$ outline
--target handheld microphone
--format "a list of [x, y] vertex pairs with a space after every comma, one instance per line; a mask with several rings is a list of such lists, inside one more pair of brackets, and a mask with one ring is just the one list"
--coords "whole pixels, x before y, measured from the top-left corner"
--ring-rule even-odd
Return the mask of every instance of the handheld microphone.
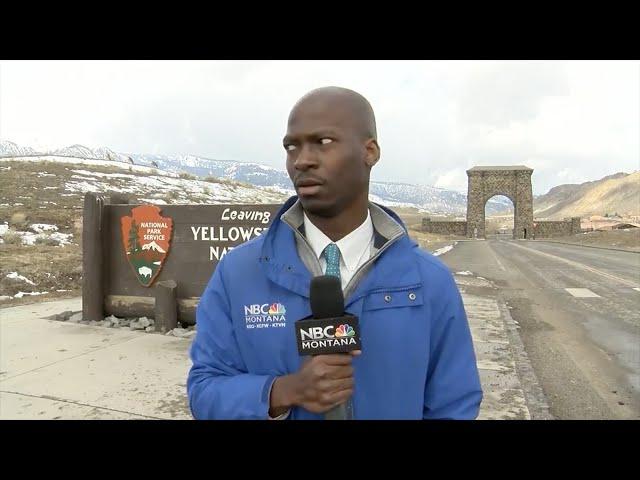
[[[358, 317], [344, 313], [344, 299], [340, 280], [336, 276], [324, 275], [312, 278], [310, 289], [310, 301], [312, 313], [312, 318], [303, 319], [296, 322], [296, 336], [300, 355], [309, 355], [347, 353], [353, 350], [361, 350], [361, 344]], [[347, 403], [339, 405], [325, 414], [325, 419], [336, 419], [343, 420], [353, 418], [353, 413], [350, 407], [351, 399]]]

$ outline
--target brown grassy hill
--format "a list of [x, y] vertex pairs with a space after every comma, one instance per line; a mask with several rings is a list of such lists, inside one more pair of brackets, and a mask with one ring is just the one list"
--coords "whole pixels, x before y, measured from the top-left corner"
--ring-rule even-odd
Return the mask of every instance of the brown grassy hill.
[[578, 185], [561, 185], [553, 188], [546, 194], [536, 198], [534, 202], [534, 217], [539, 218], [560, 219], [573, 216], [587, 217], [593, 215], [612, 215], [617, 214], [624, 217], [635, 215], [640, 215], [640, 171], [630, 174], [618, 173], [596, 181], [588, 182]]

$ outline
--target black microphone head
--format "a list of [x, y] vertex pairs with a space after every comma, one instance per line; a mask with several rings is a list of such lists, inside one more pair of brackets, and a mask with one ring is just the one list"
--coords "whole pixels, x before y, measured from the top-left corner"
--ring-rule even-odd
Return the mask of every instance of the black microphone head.
[[313, 318], [325, 318], [341, 316], [344, 312], [344, 298], [340, 279], [334, 276], [328, 275], [314, 277], [311, 282], [310, 289], [310, 302]]

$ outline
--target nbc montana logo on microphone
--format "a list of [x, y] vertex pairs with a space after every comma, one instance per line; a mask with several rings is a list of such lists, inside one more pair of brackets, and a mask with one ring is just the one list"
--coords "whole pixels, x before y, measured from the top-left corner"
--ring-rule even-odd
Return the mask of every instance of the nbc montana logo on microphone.
[[352, 345], [356, 345], [355, 331], [351, 325], [345, 323], [337, 326], [329, 325], [324, 327], [320, 326], [300, 329], [300, 338], [302, 349], [308, 349], [327, 348]]
[[266, 303], [262, 304], [245, 305], [244, 309], [246, 325], [247, 329], [256, 328], [270, 328], [286, 327], [286, 311], [285, 306], [279, 303]]

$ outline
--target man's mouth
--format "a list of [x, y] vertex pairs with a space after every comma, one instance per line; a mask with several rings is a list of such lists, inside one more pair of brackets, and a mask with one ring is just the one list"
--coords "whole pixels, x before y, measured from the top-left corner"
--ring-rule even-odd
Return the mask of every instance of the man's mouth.
[[299, 196], [308, 196], [313, 195], [318, 193], [322, 186], [322, 182], [318, 180], [312, 179], [303, 179], [296, 182], [295, 186]]

